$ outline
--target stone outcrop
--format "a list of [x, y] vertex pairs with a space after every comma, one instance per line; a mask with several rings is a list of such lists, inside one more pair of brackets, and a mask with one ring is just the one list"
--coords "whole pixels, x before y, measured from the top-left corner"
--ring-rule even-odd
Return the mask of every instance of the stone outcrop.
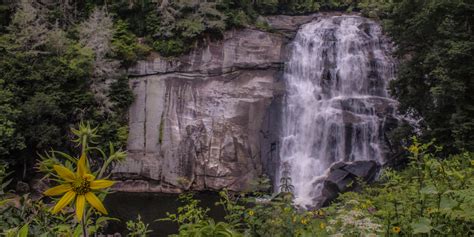
[[356, 189], [358, 186], [357, 182], [361, 180], [365, 182], [370, 182], [374, 180], [376, 176], [380, 169], [380, 165], [376, 163], [378, 162], [368, 160], [368, 161], [339, 162], [331, 166], [327, 176], [322, 180], [322, 185], [321, 194], [314, 203], [319, 203], [319, 206], [326, 206], [337, 197], [339, 193], [348, 191]]
[[147, 61], [140, 62], [133, 68], [128, 71], [133, 78], [130, 83], [135, 95], [135, 100], [130, 110], [129, 119], [130, 134], [127, 148], [129, 153], [127, 160], [114, 169], [113, 174], [116, 179], [123, 180], [114, 187], [123, 191], [180, 192], [184, 190], [215, 190], [225, 188], [238, 191], [246, 188], [248, 183], [262, 174], [262, 147], [267, 147], [265, 139], [269, 132], [263, 130], [265, 123], [268, 130], [273, 123], [268, 115], [271, 107], [284, 91], [281, 73], [284, 52], [287, 39], [280, 34], [265, 32], [253, 29], [226, 31], [223, 40], [203, 42], [203, 46], [186, 55], [173, 59], [167, 59], [156, 56]]

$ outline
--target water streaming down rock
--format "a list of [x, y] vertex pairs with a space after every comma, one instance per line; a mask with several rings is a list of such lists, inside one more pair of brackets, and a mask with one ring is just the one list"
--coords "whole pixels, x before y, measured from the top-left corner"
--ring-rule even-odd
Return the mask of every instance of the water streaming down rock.
[[283, 110], [282, 133], [280, 152], [280, 167], [278, 181], [281, 176], [290, 176], [294, 188], [295, 202], [302, 206], [318, 206], [317, 200], [320, 195], [322, 185], [321, 181], [331, 164], [340, 161], [373, 160], [383, 164], [384, 158], [384, 137], [383, 126], [388, 114], [394, 115], [397, 102], [389, 98], [386, 89], [388, 83], [394, 76], [395, 63], [390, 54], [390, 43], [383, 35], [380, 26], [374, 21], [358, 16], [332, 16], [321, 18], [305, 25], [299, 30], [291, 47], [291, 55], [284, 75], [287, 91]]

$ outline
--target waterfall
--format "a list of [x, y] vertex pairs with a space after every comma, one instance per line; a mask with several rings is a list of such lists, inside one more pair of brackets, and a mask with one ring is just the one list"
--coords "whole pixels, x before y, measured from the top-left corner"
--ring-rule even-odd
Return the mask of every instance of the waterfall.
[[339, 161], [374, 160], [380, 163], [384, 162], [383, 139], [384, 111], [393, 111], [397, 103], [388, 97], [387, 88], [388, 83], [394, 76], [395, 63], [390, 54], [390, 45], [383, 35], [380, 26], [375, 22], [361, 16], [338, 16], [324, 17], [302, 26], [290, 47], [290, 57], [285, 69], [284, 77], [287, 90], [283, 108], [280, 154], [280, 167], [277, 177], [277, 187], [282, 176], [290, 176], [296, 204], [303, 206], [314, 206], [321, 189], [321, 181], [331, 165]]

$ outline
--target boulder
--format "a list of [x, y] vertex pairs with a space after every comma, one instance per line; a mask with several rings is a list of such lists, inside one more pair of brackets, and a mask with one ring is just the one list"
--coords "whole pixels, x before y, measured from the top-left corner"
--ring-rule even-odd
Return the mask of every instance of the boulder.
[[321, 206], [326, 206], [337, 197], [339, 193], [343, 192], [352, 191], [358, 187], [357, 181], [362, 180], [365, 182], [372, 182], [375, 178], [381, 167], [377, 162], [369, 160], [358, 160], [360, 161], [348, 162], [340, 162], [333, 164], [329, 170], [329, 172], [323, 182], [323, 186], [321, 190], [321, 195], [314, 201]]

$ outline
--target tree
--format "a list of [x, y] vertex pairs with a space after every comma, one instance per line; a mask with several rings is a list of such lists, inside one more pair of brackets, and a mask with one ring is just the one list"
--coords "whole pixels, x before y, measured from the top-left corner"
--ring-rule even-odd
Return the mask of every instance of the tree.
[[31, 1], [21, 0], [18, 5], [17, 10], [13, 16], [10, 24], [7, 29], [11, 32], [15, 32], [15, 36], [14, 41], [21, 49], [26, 50], [36, 50], [45, 44], [47, 29], [45, 17], [39, 13], [37, 8], [33, 6]]
[[405, 0], [393, 4], [392, 11], [387, 13], [386, 26], [387, 30], [396, 44], [398, 57], [402, 58], [398, 77], [391, 85], [391, 92], [401, 103], [401, 111], [423, 119], [421, 125], [424, 136], [429, 138], [433, 137], [449, 151], [458, 150], [474, 150], [474, 87], [472, 78], [474, 78], [474, 36], [473, 32], [474, 16], [474, 5], [464, 0], [436, 0], [432, 1], [410, 0]]
[[12, 102], [13, 98], [13, 94], [9, 90], [5, 88], [5, 82], [0, 78], [0, 157], [4, 157], [10, 154], [12, 150], [20, 149], [24, 148], [24, 144], [23, 139], [17, 132], [16, 127], [17, 126], [15, 121], [18, 115], [19, 111], [13, 106]]
[[93, 65], [93, 70], [91, 88], [98, 103], [101, 105], [103, 112], [110, 112], [111, 107], [112, 105], [107, 96], [111, 85], [120, 75], [120, 61], [108, 57], [112, 50], [112, 38], [114, 34], [113, 22], [111, 17], [106, 13], [104, 9], [97, 8], [94, 11], [86, 21], [80, 24], [79, 29], [79, 41], [83, 47], [86, 47], [92, 50], [94, 57], [92, 65]]

